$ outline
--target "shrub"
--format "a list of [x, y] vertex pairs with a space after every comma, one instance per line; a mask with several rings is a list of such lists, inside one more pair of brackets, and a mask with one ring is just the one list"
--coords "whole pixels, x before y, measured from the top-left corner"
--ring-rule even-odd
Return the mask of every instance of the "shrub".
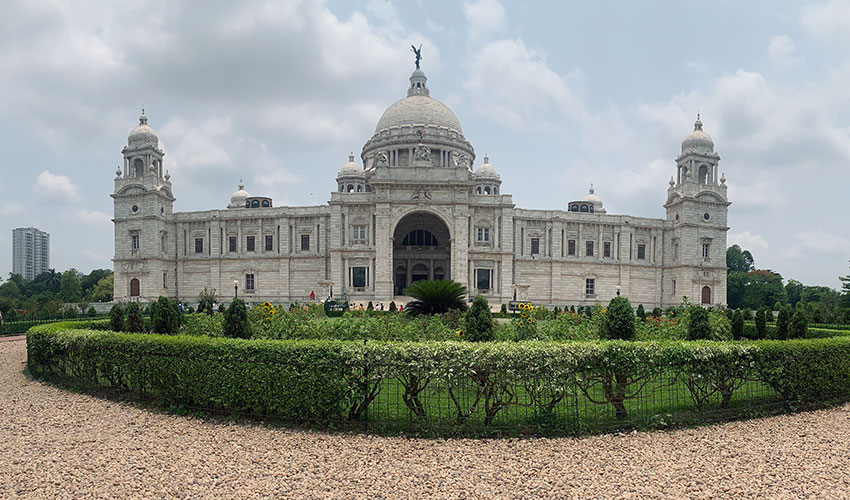
[[660, 307], [654, 307], [652, 311], [652, 316], [658, 318], [660, 318], [662, 315], [662, 311]]
[[589, 319], [591, 319], [593, 315], [593, 310], [591, 306], [585, 306], [584, 311], [585, 316]]
[[367, 307], [367, 311], [374, 311], [374, 306], [372, 301], [369, 301]]
[[465, 331], [465, 339], [474, 342], [489, 341], [493, 339], [493, 319], [488, 302], [484, 296], [478, 294], [473, 301], [472, 305], [466, 313], [464, 321]]
[[181, 315], [175, 302], [170, 300], [166, 297], [160, 296], [157, 301], [151, 304], [151, 323], [152, 331], [157, 333], [170, 334], [176, 333], [181, 324]]
[[124, 310], [121, 305], [116, 303], [112, 307], [110, 310], [110, 329], [117, 332], [123, 331], [125, 326], [124, 323]]
[[646, 314], [644, 308], [642, 304], [640, 304], [637, 309], [636, 314], [637, 318], [641, 321], [646, 321]]
[[235, 298], [227, 309], [224, 315], [224, 335], [230, 338], [239, 338], [246, 339], [251, 337], [251, 326], [248, 320], [247, 310], [244, 301], [241, 299]]
[[391, 301], [389, 305], [389, 311], [392, 312], [397, 312], [398, 309], [396, 303], [393, 301]]
[[789, 327], [789, 338], [804, 338], [806, 335], [808, 327], [808, 319], [804, 310], [798, 307], [792, 317]]
[[627, 298], [623, 296], [616, 296], [609, 303], [606, 314], [604, 315], [602, 331], [603, 338], [609, 339], [630, 340], [634, 338], [636, 329], [634, 312]]
[[752, 310], [748, 308], [744, 308], [742, 311], [743, 316], [745, 321], [752, 321], [753, 319], [753, 315]]
[[453, 310], [466, 310], [467, 306], [465, 300], [467, 292], [466, 287], [451, 280], [437, 280], [433, 281], [421, 280], [413, 283], [405, 289], [404, 294], [416, 299], [407, 304], [404, 311], [413, 316], [428, 314], [441, 314]]
[[127, 308], [126, 331], [134, 333], [144, 332], [145, 331], [141, 308], [137, 302], [130, 302]]
[[87, 316], [90, 317], [95, 317], [97, 316], [97, 312], [93, 306], [91, 306], [86, 313]]
[[758, 338], [762, 339], [766, 338], [767, 311], [765, 307], [762, 307], [757, 310], [755, 318], [755, 322]]
[[500, 308], [500, 313], [503, 317], [507, 317], [508, 312], [507, 307], [507, 305], [503, 303]]
[[688, 306], [688, 336], [689, 340], [707, 340], [711, 338], [711, 328], [709, 322], [709, 310], [700, 306]]
[[219, 307], [219, 313], [225, 313], [226, 309], [225, 305], [224, 304], [220, 304]]
[[209, 289], [205, 287], [199, 294], [198, 299], [199, 302], [198, 307], [198, 312], [201, 312], [202, 308], [208, 315], [213, 315], [213, 304], [218, 302], [219, 298], [217, 294], [217, 290], [215, 288]]
[[789, 327], [792, 316], [791, 305], [786, 305], [780, 308], [776, 323], [776, 337], [781, 340], [789, 339]]
[[743, 313], [739, 310], [735, 310], [732, 314], [731, 323], [731, 327], [733, 340], [741, 340], [743, 336], [744, 324]]
[[777, 301], [774, 303], [773, 310], [778, 312], [782, 310], [782, 305], [780, 301]]
[[70, 306], [65, 309], [65, 310], [62, 315], [64, 319], [75, 319], [78, 315], [75, 306]]

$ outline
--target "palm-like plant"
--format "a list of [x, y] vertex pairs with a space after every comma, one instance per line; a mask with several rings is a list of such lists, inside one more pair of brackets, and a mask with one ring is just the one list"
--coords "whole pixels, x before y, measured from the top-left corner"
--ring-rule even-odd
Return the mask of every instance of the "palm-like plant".
[[465, 286], [451, 280], [437, 280], [433, 281], [421, 280], [413, 283], [406, 288], [403, 293], [415, 299], [405, 306], [405, 310], [412, 315], [440, 314], [455, 310], [466, 310], [466, 299], [467, 291]]

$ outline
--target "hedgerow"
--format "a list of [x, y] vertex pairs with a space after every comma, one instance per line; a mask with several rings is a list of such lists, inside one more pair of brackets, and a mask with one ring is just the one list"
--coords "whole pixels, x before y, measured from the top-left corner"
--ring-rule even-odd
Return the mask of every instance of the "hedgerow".
[[[850, 337], [780, 341], [700, 341], [484, 342], [478, 343], [439, 341], [407, 342], [316, 340], [248, 340], [178, 335], [132, 334], [77, 329], [86, 323], [55, 323], [30, 329], [27, 342], [29, 369], [36, 377], [70, 377], [82, 383], [118, 388], [168, 404], [184, 404], [312, 422], [390, 420], [403, 427], [431, 426], [499, 425], [509, 421], [530, 426], [552, 421], [578, 425], [576, 408], [598, 406], [602, 413], [587, 412], [588, 418], [599, 419], [611, 414], [623, 422], [652, 401], [655, 414], [675, 411], [671, 405], [682, 404], [699, 414], [714, 408], [728, 408], [736, 398], [773, 397], [791, 406], [850, 396]], [[756, 384], [757, 392], [737, 395], [746, 384]], [[683, 390], [687, 403], [669, 396]]]

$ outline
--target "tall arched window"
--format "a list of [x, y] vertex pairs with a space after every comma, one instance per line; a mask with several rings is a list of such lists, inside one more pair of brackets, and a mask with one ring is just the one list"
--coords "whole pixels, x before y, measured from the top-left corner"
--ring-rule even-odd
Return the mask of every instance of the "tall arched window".
[[144, 168], [142, 159], [136, 158], [133, 163], [133, 176], [138, 178], [144, 176]]
[[701, 303], [704, 305], [710, 305], [711, 303], [711, 290], [709, 286], [705, 286], [702, 288], [701, 295]]
[[699, 180], [700, 184], [707, 184], [709, 180], [709, 175], [708, 173], [709, 169], [707, 165], [701, 165], [699, 168]]
[[140, 296], [140, 282], [138, 278], [133, 278], [130, 282], [130, 296], [132, 297], [136, 297]]

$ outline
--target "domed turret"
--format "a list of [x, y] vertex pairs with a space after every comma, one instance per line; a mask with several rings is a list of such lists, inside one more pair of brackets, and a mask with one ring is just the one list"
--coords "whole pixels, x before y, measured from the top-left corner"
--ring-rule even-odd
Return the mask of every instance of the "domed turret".
[[694, 131], [689, 134], [683, 141], [681, 146], [683, 153], [693, 150], [697, 152], [706, 153], [712, 153], [714, 150], [714, 143], [710, 136], [701, 129], [703, 125], [697, 114], [697, 119], [694, 124]]
[[478, 178], [485, 179], [500, 179], [500, 176], [493, 166], [489, 163], [489, 159], [486, 154], [484, 158], [484, 163], [478, 167], [475, 171], [474, 175]]
[[339, 172], [337, 176], [337, 181], [339, 188], [339, 192], [362, 192], [366, 191], [366, 175], [364, 170], [355, 162], [353, 153], [348, 159]]
[[240, 179], [240, 183], [238, 186], [238, 190], [234, 192], [230, 199], [230, 203], [227, 208], [244, 208], [246, 200], [250, 197], [250, 194], [244, 190], [244, 185]]
[[158, 137], [154, 131], [147, 125], [147, 118], [144, 113], [143, 110], [139, 120], [139, 125], [132, 130], [128, 137], [128, 145], [131, 147], [139, 147], [147, 145], [151, 145], [154, 147], [158, 147]]
[[356, 162], [355, 162], [353, 153], [349, 157], [349, 161], [345, 163], [338, 174], [338, 178], [353, 176], [363, 176], [364, 172]]
[[571, 201], [568, 205], [568, 211], [572, 212], [589, 213], [606, 213], [601, 199], [595, 194], [595, 190], [592, 184], [591, 184], [588, 195], [583, 200], [577, 201]]

